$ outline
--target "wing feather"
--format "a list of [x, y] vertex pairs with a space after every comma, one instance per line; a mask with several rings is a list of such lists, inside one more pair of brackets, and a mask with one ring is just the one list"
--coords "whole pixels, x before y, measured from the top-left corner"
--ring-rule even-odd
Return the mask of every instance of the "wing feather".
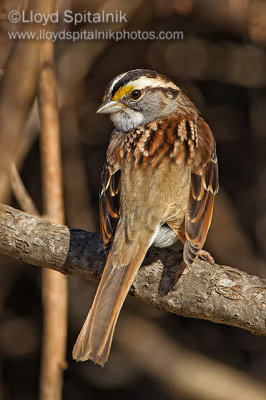
[[208, 125], [200, 118], [198, 121], [198, 147], [192, 162], [191, 183], [191, 187], [188, 206], [185, 219], [185, 232], [186, 240], [184, 248], [184, 259], [186, 263], [192, 263], [203, 246], [206, 240], [212, 217], [214, 197], [218, 190], [218, 166], [216, 154], [216, 145], [211, 131]]
[[108, 164], [105, 164], [103, 168], [101, 183], [102, 188], [99, 197], [100, 219], [101, 233], [103, 245], [106, 248], [110, 246], [113, 240], [117, 224], [119, 219], [120, 213], [120, 198], [119, 194], [120, 184], [120, 170], [113, 172]]

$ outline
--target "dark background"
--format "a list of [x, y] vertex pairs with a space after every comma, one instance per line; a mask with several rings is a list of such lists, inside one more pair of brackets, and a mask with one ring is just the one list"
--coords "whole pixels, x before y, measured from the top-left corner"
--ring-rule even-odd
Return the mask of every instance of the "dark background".
[[[216, 0], [136, 1], [134, 5], [127, 1], [72, 1], [59, 3], [59, 10], [70, 9], [79, 12], [85, 10], [96, 12], [99, 8], [113, 10], [120, 9], [127, 12], [128, 22], [125, 26], [107, 25], [112, 29], [125, 29], [131, 31], [183, 31], [184, 40], [91, 41], [56, 41], [55, 52], [61, 127], [66, 221], [67, 225], [92, 231], [98, 231], [98, 192], [100, 175], [112, 127], [108, 117], [96, 115], [106, 84], [117, 74], [135, 68], [150, 68], [166, 75], [179, 85], [197, 106], [210, 126], [216, 139], [220, 179], [220, 192], [216, 199], [214, 216], [206, 247], [213, 255], [217, 263], [230, 265], [265, 278], [266, 272], [266, 188], [266, 52], [266, 2], [261, 0]], [[0, 261], [0, 399], [29, 400], [37, 398], [38, 388], [42, 326], [41, 287], [41, 271], [35, 267], [17, 263], [1, 256]], [[102, 369], [89, 362], [77, 364], [71, 360], [71, 350], [92, 300], [97, 285], [70, 277], [69, 284], [68, 368], [65, 373], [63, 399], [181, 399], [204, 399], [200, 394], [186, 393], [173, 387], [134, 355], [122, 348], [115, 338], [107, 368]], [[214, 324], [204, 321], [181, 318], [147, 307], [129, 297], [121, 313], [127, 316], [139, 316], [161, 330], [166, 340], [177, 346], [183, 345], [190, 352], [205, 355], [204, 364], [211, 360], [242, 371], [256, 382], [266, 382], [266, 340], [236, 328]], [[21, 160], [21, 174], [25, 184], [39, 209], [42, 209], [41, 198], [40, 167], [37, 112], [33, 111], [28, 130], [28, 151]], [[22, 6], [17, 1], [3, 1], [1, 6], [0, 47], [0, 68], [4, 70], [10, 46], [7, 31], [16, 28], [5, 21], [8, 11]], [[55, 29], [108, 29], [105, 25], [92, 27], [85, 24], [75, 27], [61, 24]], [[20, 208], [11, 197], [10, 204]], [[183, 363], [181, 356], [176, 362]]]

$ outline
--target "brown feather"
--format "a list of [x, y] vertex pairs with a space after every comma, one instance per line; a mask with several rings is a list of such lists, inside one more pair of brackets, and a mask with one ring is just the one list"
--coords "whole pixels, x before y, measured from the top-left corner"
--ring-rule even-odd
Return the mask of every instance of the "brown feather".
[[94, 299], [93, 304], [77, 340], [73, 350], [73, 358], [79, 361], [83, 361], [90, 359], [96, 363], [104, 366], [105, 362], [107, 361], [112, 341], [115, 325], [126, 296], [137, 272], [145, 256], [149, 243], [148, 239], [143, 245], [141, 245], [128, 265], [121, 267], [116, 267], [114, 263], [112, 251], [110, 251], [104, 271]]
[[212, 217], [214, 195], [218, 190], [218, 171], [214, 139], [210, 128], [199, 116], [193, 105], [193, 112], [173, 114], [156, 120], [126, 133], [114, 131], [108, 148], [107, 159], [102, 175], [102, 187], [99, 197], [101, 233], [104, 247], [110, 249], [103, 275], [94, 299], [93, 304], [74, 347], [73, 356], [76, 360], [84, 361], [89, 358], [103, 366], [107, 361], [118, 316], [128, 291], [160, 224], [167, 223], [184, 243], [184, 261], [189, 264], [194, 261], [204, 244]]
[[184, 248], [184, 261], [191, 264], [194, 261], [205, 242], [211, 221], [213, 209], [214, 197], [218, 190], [218, 166], [216, 154], [215, 141], [211, 131], [206, 122], [200, 118], [198, 121], [198, 148], [192, 162], [191, 187], [189, 201], [186, 213], [185, 224], [185, 230], [186, 242]]
[[104, 247], [111, 245], [120, 214], [120, 197], [119, 193], [120, 185], [120, 179], [121, 173], [119, 169], [112, 174], [111, 169], [106, 163], [103, 169], [101, 184], [102, 182], [102, 189], [99, 196], [100, 223], [102, 240]]

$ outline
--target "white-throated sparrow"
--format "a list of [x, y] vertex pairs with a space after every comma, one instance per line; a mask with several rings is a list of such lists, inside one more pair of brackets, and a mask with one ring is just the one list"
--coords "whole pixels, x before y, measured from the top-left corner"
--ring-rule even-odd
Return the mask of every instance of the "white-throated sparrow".
[[218, 170], [214, 137], [208, 125], [199, 115], [197, 108], [174, 83], [165, 77], [151, 70], [136, 69], [119, 75], [107, 86], [103, 102], [97, 112], [110, 114], [115, 127], [111, 137], [107, 153], [107, 161], [103, 169], [100, 196], [100, 211], [101, 233], [104, 247], [110, 249], [102, 277], [92, 306], [75, 345], [73, 352], [74, 359], [84, 361], [90, 359], [103, 366], [107, 360], [118, 315], [131, 285], [149, 247], [153, 244], [162, 247], [171, 245], [175, 240], [180, 239], [184, 245], [183, 259], [186, 264], [193, 262], [203, 247], [211, 221], [214, 197], [218, 190]]

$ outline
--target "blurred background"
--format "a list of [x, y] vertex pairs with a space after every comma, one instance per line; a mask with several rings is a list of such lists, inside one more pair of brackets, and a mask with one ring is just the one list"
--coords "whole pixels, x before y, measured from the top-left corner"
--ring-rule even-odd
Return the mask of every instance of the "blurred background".
[[[266, 277], [266, 71], [266, 2], [262, 0], [130, 0], [68, 0], [58, 2], [59, 15], [68, 9], [76, 13], [86, 11], [96, 12], [121, 10], [127, 13], [127, 23], [94, 25], [82, 23], [77, 26], [60, 22], [55, 30], [111, 29], [115, 30], [167, 32], [183, 31], [183, 40], [79, 40], [75, 42], [63, 40], [55, 42], [55, 62], [61, 129], [66, 222], [69, 226], [98, 232], [98, 193], [100, 176], [112, 127], [108, 117], [95, 115], [108, 82], [119, 73], [136, 68], [149, 68], [166, 75], [179, 85], [194, 102], [211, 128], [217, 141], [220, 181], [220, 192], [216, 199], [213, 221], [206, 246], [218, 263], [233, 266], [260, 277]], [[123, 309], [108, 363], [104, 370], [90, 362], [75, 364], [71, 357], [72, 347], [91, 304], [97, 285], [69, 276], [68, 366], [64, 375], [64, 399], [180, 399], [230, 399], [223, 391], [224, 387], [235, 389], [235, 385], [244, 382], [252, 389], [266, 383], [266, 340], [236, 328], [175, 316], [138, 303], [129, 296]], [[35, 267], [21, 264], [0, 255], [0, 400], [35, 400], [38, 395], [42, 325], [41, 287], [41, 271]], [[24, 134], [18, 138], [16, 162], [24, 182], [38, 209], [42, 210], [38, 112], [34, 106]], [[28, 1], [2, 0], [0, 7], [0, 67], [2, 76], [14, 42], [9, 39], [7, 32], [22, 28], [9, 22], [7, 17], [10, 10], [26, 7]], [[5, 185], [0, 197], [13, 206], [19, 208], [10, 191], [10, 185]], [[156, 349], [164, 350], [164, 367], [160, 370]], [[141, 346], [147, 346], [147, 336], [152, 350], [147, 353]], [[136, 348], [127, 343], [125, 337], [139, 344]], [[231, 398], [242, 399], [240, 393]], [[6, 150], [2, 146], [0, 156]]]

